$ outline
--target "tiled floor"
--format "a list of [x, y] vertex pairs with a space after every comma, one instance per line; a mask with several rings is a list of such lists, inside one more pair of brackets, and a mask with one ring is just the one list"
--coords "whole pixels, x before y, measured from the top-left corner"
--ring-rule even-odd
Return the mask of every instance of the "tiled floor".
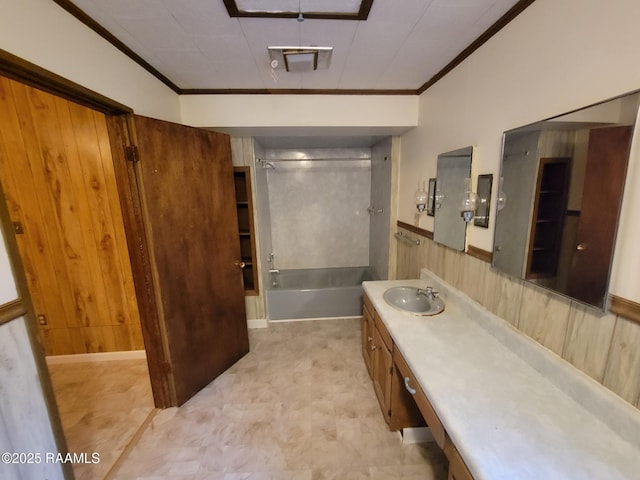
[[[334, 320], [273, 324], [267, 329], [250, 330], [251, 352], [182, 407], [158, 411], [135, 446], [128, 454], [113, 477], [119, 480], [150, 479], [264, 480], [385, 479], [446, 479], [446, 459], [435, 444], [403, 445], [397, 433], [389, 432], [383, 419], [361, 357], [359, 320], [355, 319]], [[128, 402], [121, 409], [128, 410]]]
[[100, 462], [95, 464], [89, 463], [74, 464], [74, 473], [77, 480], [94, 480], [103, 478], [121, 454], [137, 430], [154, 408], [146, 360], [121, 360], [85, 363], [57, 364], [48, 365], [69, 452], [91, 454], [96, 451], [100, 456]]

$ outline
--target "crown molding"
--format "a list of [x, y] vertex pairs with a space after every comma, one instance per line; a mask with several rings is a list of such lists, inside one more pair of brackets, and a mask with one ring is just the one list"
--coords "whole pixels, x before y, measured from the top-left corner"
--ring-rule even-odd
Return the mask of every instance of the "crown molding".
[[419, 88], [416, 93], [421, 94], [432, 86], [454, 69], [514, 19], [536, 0], [521, 0], [508, 11], [473, 42], [441, 70]]
[[[339, 89], [302, 89], [298, 90], [282, 89], [182, 89], [148, 63], [102, 26], [69, 0], [52, 0], [58, 5], [95, 32], [179, 95], [195, 95], [199, 94], [220, 95], [236, 94], [255, 95], [273, 94], [340, 95], [420, 95], [461, 63], [533, 3], [536, 0], [521, 0], [517, 3], [478, 38], [442, 69], [416, 90], [410, 89], [367, 90]], [[223, 0], [231, 17], [257, 16], [244, 14], [235, 8], [237, 15], [232, 15], [233, 7], [229, 10], [231, 4], [235, 5], [235, 1], [229, 0]], [[367, 17], [373, 0], [363, 0], [359, 16], [365, 9]], [[311, 13], [305, 13], [305, 18], [320, 18], [333, 19], [333, 17], [313, 17]], [[345, 18], [353, 20], [366, 20], [366, 16], [362, 18]], [[292, 13], [294, 19], [297, 15], [297, 11], [294, 16]]]

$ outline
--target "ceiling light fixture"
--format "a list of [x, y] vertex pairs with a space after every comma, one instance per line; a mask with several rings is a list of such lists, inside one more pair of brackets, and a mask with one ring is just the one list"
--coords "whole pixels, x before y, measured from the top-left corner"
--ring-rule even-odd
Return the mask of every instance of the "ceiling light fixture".
[[[327, 19], [361, 21], [367, 20], [374, 0], [325, 0], [321, 1], [306, 2], [303, 19]], [[300, 3], [296, 12], [293, 0], [272, 0], [268, 1], [262, 0], [222, 0], [230, 17], [281, 18], [298, 18], [301, 12]]]
[[330, 64], [333, 47], [299, 46], [268, 46], [268, 51], [270, 56], [272, 68], [274, 59], [277, 63], [276, 68], [280, 69], [284, 69], [288, 72], [296, 73], [309, 72], [319, 69], [327, 69]]

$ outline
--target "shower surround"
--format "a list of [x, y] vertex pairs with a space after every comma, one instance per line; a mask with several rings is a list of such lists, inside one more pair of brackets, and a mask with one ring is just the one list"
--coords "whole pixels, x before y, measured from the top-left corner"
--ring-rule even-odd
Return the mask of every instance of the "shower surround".
[[266, 160], [274, 165], [276, 169], [267, 169], [267, 177], [272, 247], [276, 255], [275, 266], [279, 269], [296, 269], [369, 266], [369, 250], [370, 216], [368, 210], [371, 191], [371, 148], [330, 148], [323, 149], [289, 150], [268, 150]]
[[282, 149], [265, 149], [258, 142], [254, 144], [257, 204], [257, 217], [260, 234], [261, 277], [269, 320], [287, 320], [309, 318], [344, 317], [361, 315], [362, 280], [383, 278], [387, 277], [391, 172], [391, 138], [387, 137], [371, 147]]

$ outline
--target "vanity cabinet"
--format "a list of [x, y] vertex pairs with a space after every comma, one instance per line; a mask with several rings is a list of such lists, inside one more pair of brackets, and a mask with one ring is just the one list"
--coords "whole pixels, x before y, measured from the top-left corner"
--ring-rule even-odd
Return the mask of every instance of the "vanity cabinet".
[[449, 462], [448, 480], [474, 480], [474, 479], [455, 446], [447, 436], [444, 452]]
[[434, 439], [438, 446], [442, 448], [449, 462], [448, 480], [473, 480], [473, 478], [457, 449], [449, 437], [441, 421], [428, 398], [418, 382], [403, 356], [398, 349], [394, 349], [393, 354], [393, 363], [396, 370], [396, 378], [400, 388], [406, 392], [416, 405], [429, 428]]
[[430, 401], [415, 377], [409, 365], [395, 344], [388, 330], [367, 295], [363, 296], [362, 339], [362, 352], [367, 369], [372, 380], [374, 390], [386, 422], [392, 432], [406, 428], [428, 426], [437, 445], [442, 448], [449, 462], [448, 480], [474, 480], [457, 449], [451, 440]]
[[365, 365], [370, 378], [373, 378], [372, 367], [373, 345], [374, 319], [374, 310], [366, 294], [363, 299], [363, 313], [361, 323], [362, 352]]
[[393, 368], [392, 351], [392, 342], [389, 334], [377, 315], [378, 314], [374, 314], [373, 346], [372, 351], [372, 377], [374, 390], [386, 421], [390, 425], [391, 413], [391, 395]]
[[396, 431], [404, 428], [425, 426], [425, 422], [416, 405], [411, 399], [397, 373], [393, 360], [394, 345], [392, 338], [368, 297], [364, 294], [363, 303], [362, 332], [362, 350], [364, 361], [372, 381], [374, 390], [386, 422], [391, 430]]
[[444, 427], [428, 399], [410, 369], [407, 363], [399, 351], [395, 349], [393, 360], [398, 372], [398, 376], [402, 381], [402, 387], [410, 394], [430, 429], [435, 441], [440, 447], [444, 449], [446, 435]]

